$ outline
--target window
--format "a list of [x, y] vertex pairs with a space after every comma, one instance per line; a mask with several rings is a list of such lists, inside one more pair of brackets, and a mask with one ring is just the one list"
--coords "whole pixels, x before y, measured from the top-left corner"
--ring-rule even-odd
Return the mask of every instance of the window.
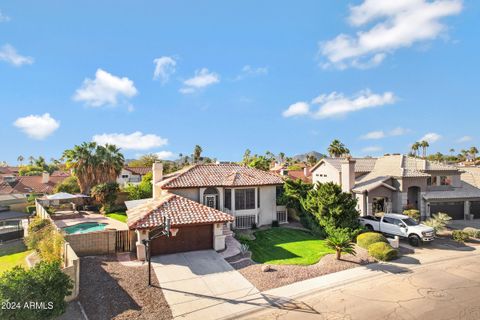
[[231, 210], [231, 189], [225, 189], [224, 192], [224, 207], [227, 209]]
[[129, 176], [130, 175], [125, 175], [125, 174], [121, 176], [123, 179], [127, 179]]
[[451, 185], [451, 177], [449, 176], [440, 176], [440, 185], [444, 186], [448, 186]]
[[244, 210], [255, 209], [255, 189], [253, 188], [251, 189], [236, 189], [235, 192], [235, 210]]
[[257, 188], [257, 208], [260, 208], [260, 188]]
[[432, 176], [428, 178], [427, 179], [427, 185], [430, 186], [435, 186], [437, 185], [438, 177], [436, 176]]

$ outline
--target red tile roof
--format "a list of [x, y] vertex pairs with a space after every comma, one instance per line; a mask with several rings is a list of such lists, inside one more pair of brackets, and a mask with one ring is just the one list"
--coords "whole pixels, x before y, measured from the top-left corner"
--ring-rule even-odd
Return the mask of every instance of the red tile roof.
[[67, 177], [63, 176], [50, 176], [48, 183], [42, 183], [42, 176], [19, 176], [15, 182], [9, 183], [3, 183], [0, 187], [0, 194], [13, 194], [20, 193], [18, 194], [35, 193], [52, 193], [55, 185], [62, 181]]
[[152, 167], [125, 167], [124, 169], [138, 175], [144, 175], [152, 171]]
[[305, 174], [304, 170], [291, 170], [287, 171], [287, 176], [291, 179], [295, 180], [300, 179], [305, 182], [310, 183], [312, 182], [312, 179], [311, 174], [305, 176]]
[[160, 199], [151, 200], [144, 203], [127, 211], [128, 218], [127, 223], [131, 229], [139, 229], [152, 228], [161, 225], [165, 216], [171, 219], [172, 226], [176, 226], [202, 224], [208, 224], [230, 222], [234, 220], [233, 216], [215, 209], [209, 207], [188, 199], [171, 193], [164, 193]]
[[168, 175], [158, 184], [164, 189], [169, 189], [195, 187], [209, 187], [207, 186], [228, 187], [254, 186], [267, 185], [278, 185], [283, 184], [283, 179], [279, 175], [269, 172], [264, 171], [235, 164], [197, 164]]

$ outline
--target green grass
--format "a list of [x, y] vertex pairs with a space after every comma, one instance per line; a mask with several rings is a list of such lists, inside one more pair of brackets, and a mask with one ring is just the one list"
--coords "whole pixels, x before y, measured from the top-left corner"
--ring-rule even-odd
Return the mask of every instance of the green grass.
[[8, 244], [0, 246], [0, 274], [12, 268], [17, 265], [27, 266], [25, 258], [32, 252], [27, 249], [23, 243], [19, 242], [20, 243]]
[[248, 244], [249, 249], [252, 253], [252, 259], [257, 262], [261, 263], [272, 264], [307, 265], [316, 264], [323, 256], [335, 252], [326, 246], [326, 241], [322, 240], [307, 232], [299, 230], [284, 228], [274, 228], [262, 231], [257, 231], [255, 234], [256, 239], [252, 241], [242, 240], [241, 242]]
[[117, 212], [113, 213], [109, 213], [105, 215], [108, 217], [117, 220], [121, 222], [126, 223], [127, 217], [126, 213], [124, 212]]

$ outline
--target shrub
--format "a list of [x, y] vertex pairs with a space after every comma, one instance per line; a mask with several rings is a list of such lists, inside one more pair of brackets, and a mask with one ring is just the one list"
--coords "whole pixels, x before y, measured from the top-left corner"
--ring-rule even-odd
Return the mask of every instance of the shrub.
[[117, 193], [119, 190], [119, 185], [115, 182], [110, 182], [108, 183], [102, 183], [97, 185], [93, 187], [91, 191], [92, 195], [95, 199], [97, 201], [102, 205], [102, 210], [106, 213], [110, 213], [113, 208], [115, 201], [117, 198]]
[[255, 239], [253, 236], [253, 235], [247, 233], [237, 232], [236, 234], [235, 232], [235, 237], [238, 241], [242, 242], [251, 241]]
[[273, 220], [272, 223], [272, 227], [279, 227], [279, 222], [277, 220]]
[[448, 223], [451, 219], [451, 217], [445, 213], [440, 212], [436, 214], [433, 214], [433, 217], [426, 220], [423, 224], [424, 224], [431, 227], [435, 230], [435, 233], [438, 233], [439, 231], [443, 231]]
[[474, 238], [480, 239], [480, 230], [477, 230], [474, 236]]
[[452, 239], [458, 242], [460, 242], [462, 243], [469, 240], [469, 235], [468, 233], [461, 230], [453, 230], [452, 233]]
[[480, 230], [477, 229], [472, 227], [465, 227], [463, 230], [463, 232], [467, 233], [469, 236], [470, 237], [476, 237], [477, 232], [479, 232]]
[[388, 241], [382, 234], [375, 232], [367, 232], [361, 234], [357, 236], [357, 244], [361, 247], [365, 249], [368, 249], [371, 244], [379, 242], [388, 243]]
[[[59, 263], [47, 263], [42, 261], [32, 268], [27, 270], [18, 266], [2, 274], [0, 278], [0, 301], [8, 301], [23, 306], [20, 308], [0, 308], [0, 319], [49, 319], [56, 318], [65, 312], [66, 306], [65, 297], [70, 294], [73, 287], [70, 277], [61, 271]], [[44, 303], [46, 308], [25, 308], [30, 302]]]
[[29, 249], [37, 251], [42, 260], [48, 262], [61, 262], [61, 254], [64, 241], [63, 236], [57, 232], [50, 220], [39, 218], [41, 217], [37, 217], [32, 220], [28, 228], [28, 235], [25, 239], [25, 243]]
[[420, 211], [416, 209], [407, 209], [409, 210], [404, 210], [403, 213], [404, 214], [408, 216], [418, 222], [419, 221], [421, 216]]
[[248, 244], [242, 243], [240, 247], [240, 253], [243, 255], [245, 255], [247, 252], [248, 254], [249, 248]]
[[389, 261], [396, 258], [398, 256], [398, 252], [389, 244], [384, 242], [377, 242], [372, 244], [368, 247], [368, 251], [369, 255], [379, 260], [384, 261]]
[[71, 176], [64, 179], [64, 180], [59, 183], [55, 185], [54, 190], [55, 193], [64, 192], [72, 194], [77, 194], [81, 192], [80, 187], [78, 183], [78, 178], [74, 176]]
[[39, 218], [41, 217], [36, 217], [31, 220], [28, 229], [28, 236], [24, 240], [27, 247], [31, 250], [38, 250], [40, 242], [51, 234], [54, 228], [50, 220]]
[[257, 229], [257, 225], [254, 221], [251, 225], [251, 229]]
[[31, 215], [36, 211], [36, 207], [34, 204], [33, 206], [31, 205], [27, 206], [26, 205], [25, 212], [30, 214]]

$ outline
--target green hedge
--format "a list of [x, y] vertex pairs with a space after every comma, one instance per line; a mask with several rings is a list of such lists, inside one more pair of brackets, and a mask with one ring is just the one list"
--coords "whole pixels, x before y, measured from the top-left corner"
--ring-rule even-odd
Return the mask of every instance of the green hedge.
[[384, 261], [389, 261], [396, 258], [398, 256], [398, 252], [389, 244], [384, 242], [377, 242], [372, 244], [368, 247], [368, 251], [369, 255], [379, 260]]
[[452, 239], [458, 242], [462, 242], [462, 243], [469, 240], [470, 236], [469, 237], [469, 233], [466, 232], [461, 230], [453, 230], [452, 233]]
[[463, 232], [467, 233], [470, 237], [474, 237], [475, 238], [480, 230], [477, 229], [472, 227], [465, 227], [463, 230]]
[[357, 236], [357, 245], [365, 249], [368, 249], [370, 245], [379, 242], [388, 243], [388, 241], [382, 234], [375, 232], [367, 232], [361, 234]]

